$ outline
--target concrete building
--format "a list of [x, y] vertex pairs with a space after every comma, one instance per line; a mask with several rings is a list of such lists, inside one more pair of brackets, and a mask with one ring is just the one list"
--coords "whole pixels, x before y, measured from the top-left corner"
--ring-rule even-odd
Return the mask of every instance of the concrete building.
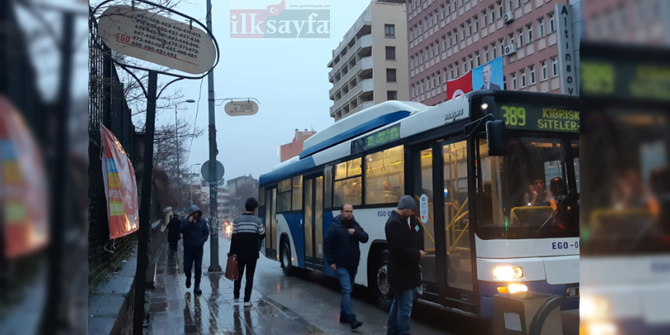
[[316, 133], [316, 131], [307, 131], [307, 129], [304, 131], [299, 131], [297, 128], [295, 131], [295, 135], [291, 143], [283, 144], [279, 149], [280, 158], [280, 162], [283, 162], [289, 159], [299, 155], [303, 148], [304, 141]]
[[[434, 106], [447, 100], [446, 82], [460, 77], [475, 68], [498, 57], [503, 56], [504, 88], [508, 90], [559, 93], [578, 95], [576, 72], [578, 56], [575, 52], [578, 31], [574, 31], [575, 15], [568, 0], [450, 0], [446, 1], [426, 0], [408, 0], [408, 16], [410, 87], [411, 100]], [[567, 12], [556, 13], [557, 4], [567, 6]], [[563, 26], [567, 26], [562, 32], [558, 32]], [[566, 42], [571, 47], [568, 51]]]
[[369, 5], [345, 35], [342, 41], [332, 53], [332, 58], [327, 67], [332, 69], [329, 74], [329, 81], [334, 85], [329, 93], [329, 97], [334, 103], [330, 110], [330, 115], [336, 121], [376, 104], [389, 100], [409, 100], [408, 85], [409, 81], [407, 65], [407, 25], [404, 1], [389, 1], [375, 0]]

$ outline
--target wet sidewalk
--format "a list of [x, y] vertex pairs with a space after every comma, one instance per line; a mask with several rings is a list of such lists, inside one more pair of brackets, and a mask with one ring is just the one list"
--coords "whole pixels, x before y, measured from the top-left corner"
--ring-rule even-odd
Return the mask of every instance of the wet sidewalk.
[[[254, 306], [245, 308], [241, 299], [233, 301], [233, 282], [227, 279], [221, 274], [207, 274], [209, 259], [209, 241], [205, 246], [205, 254], [203, 258], [203, 273], [201, 285], [202, 295], [198, 296], [193, 294], [193, 286], [186, 290], [183, 269], [183, 254], [180, 240], [179, 252], [174, 256], [167, 247], [162, 249], [157, 268], [156, 288], [148, 292], [150, 322], [144, 333], [148, 335], [193, 334], [234, 334], [245, 335], [284, 334], [288, 335], [307, 334], [324, 334], [322, 331], [308, 323], [292, 311], [254, 290], [251, 300]], [[222, 257], [222, 267], [225, 267], [225, 258]]]

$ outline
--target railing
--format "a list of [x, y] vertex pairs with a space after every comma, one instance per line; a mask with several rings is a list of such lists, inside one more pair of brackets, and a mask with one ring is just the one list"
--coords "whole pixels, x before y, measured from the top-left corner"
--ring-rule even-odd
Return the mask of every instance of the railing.
[[370, 101], [368, 101], [362, 103], [351, 111], [350, 114], [352, 114], [360, 111], [370, 107], [374, 105], [374, 102]]
[[357, 97], [360, 92], [364, 91], [364, 87], [372, 84], [372, 79], [366, 79], [362, 81], [352, 89], [333, 105], [330, 109], [331, 115], [337, 110], [345, 104], [349, 102], [353, 97]]
[[333, 69], [329, 73], [329, 79], [332, 79], [337, 72], [341, 69], [342, 65], [346, 63], [350, 59], [352, 55], [358, 52], [361, 48], [366, 47], [372, 47], [372, 35], [364, 35], [357, 41], [355, 43], [344, 55], [340, 57], [341, 61], [333, 65]]

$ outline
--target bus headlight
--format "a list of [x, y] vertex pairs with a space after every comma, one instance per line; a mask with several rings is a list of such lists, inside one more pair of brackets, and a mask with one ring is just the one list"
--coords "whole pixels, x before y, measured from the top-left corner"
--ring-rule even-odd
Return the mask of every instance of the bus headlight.
[[498, 266], [493, 269], [493, 275], [495, 279], [502, 280], [522, 279], [524, 276], [523, 268], [519, 266]]

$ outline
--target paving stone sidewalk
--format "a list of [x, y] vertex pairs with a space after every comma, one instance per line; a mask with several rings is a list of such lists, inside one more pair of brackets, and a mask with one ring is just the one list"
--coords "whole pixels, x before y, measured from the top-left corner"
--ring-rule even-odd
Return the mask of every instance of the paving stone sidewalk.
[[150, 320], [149, 325], [145, 330], [145, 335], [196, 334], [234, 334], [245, 335], [284, 334], [288, 335], [309, 334], [324, 334], [322, 331], [308, 323], [292, 311], [254, 290], [251, 301], [255, 304], [249, 308], [243, 307], [242, 298], [239, 302], [233, 300], [233, 282], [227, 279], [221, 274], [207, 274], [209, 245], [205, 244], [205, 253], [203, 261], [203, 273], [201, 285], [202, 295], [198, 296], [193, 293], [193, 286], [186, 290], [183, 269], [183, 254], [181, 240], [179, 250], [175, 256], [167, 247], [162, 249], [157, 268], [157, 279], [155, 287], [148, 295]]

